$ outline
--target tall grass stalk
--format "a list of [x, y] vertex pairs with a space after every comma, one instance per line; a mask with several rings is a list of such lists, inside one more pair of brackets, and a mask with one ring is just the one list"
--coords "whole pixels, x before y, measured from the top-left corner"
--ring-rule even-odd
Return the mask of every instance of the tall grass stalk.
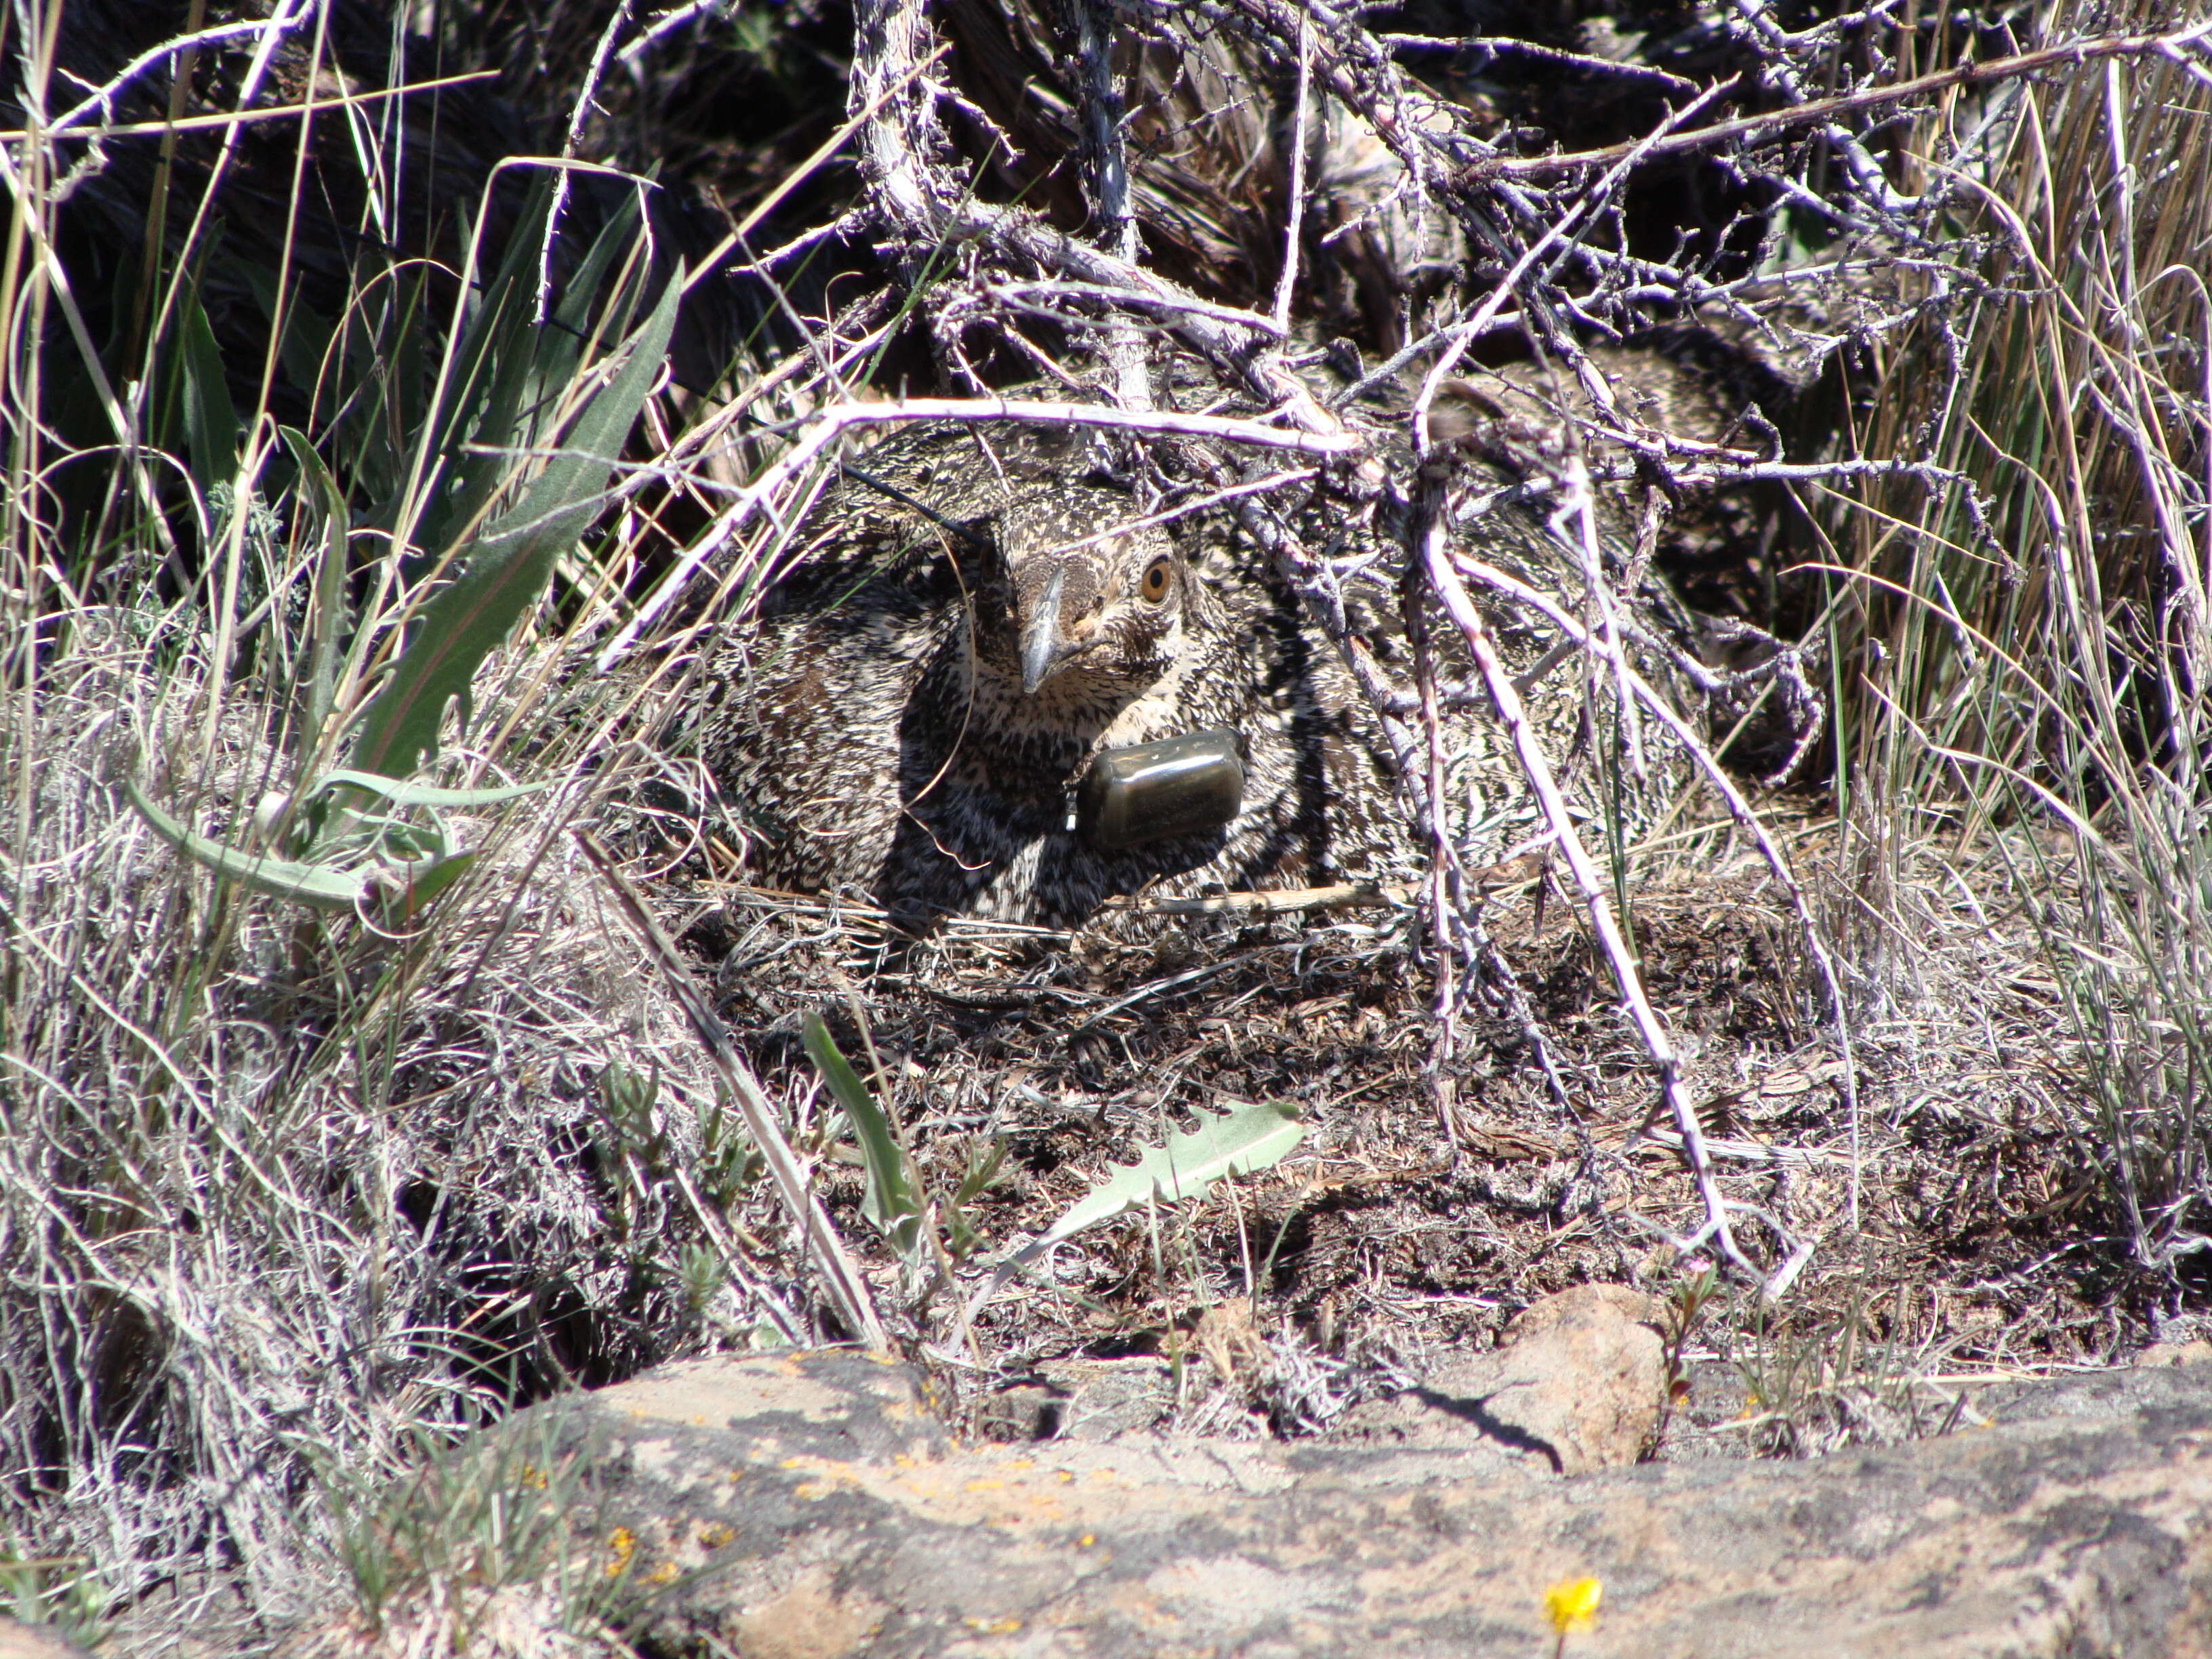
[[[1922, 328], [1885, 362], [1869, 449], [1935, 460], [1969, 482], [1935, 499], [1869, 490], [1842, 520], [1861, 585], [1857, 732], [1850, 753], [1854, 878], [1875, 917], [1936, 830], [1966, 859], [2008, 861], [2025, 888], [2051, 896], [2033, 915], [2058, 994], [2048, 1060], [2075, 1113], [2069, 1127], [2106, 1188], [2119, 1236], [2136, 1261], [2168, 1285], [2212, 1239], [2212, 1178], [2205, 1103], [2212, 1097], [2212, 735], [2203, 702], [2212, 659], [2206, 584], [2212, 569], [2212, 90], [2178, 65], [2154, 59], [2101, 66], [2017, 88], [2002, 146], [1975, 179], [1968, 233], [1990, 239], [1995, 284], [1935, 297]], [[1891, 910], [1858, 938], [1857, 957], [1876, 994], [1901, 994], [1912, 975]], [[2172, 6], [2140, 0], [2132, 5], [2060, 7], [2048, 32], [2167, 27]]]
[[[314, 1500], [331, 1470], [371, 1480], [522, 1398], [659, 1359], [708, 1332], [799, 1328], [771, 1273], [702, 1274], [702, 1188], [742, 1208], [746, 1184], [696, 1178], [716, 1090], [676, 1011], [641, 991], [624, 935], [565, 830], [631, 793], [656, 762], [631, 739], [650, 679], [570, 675], [571, 653], [617, 622], [623, 576], [667, 543], [644, 494], [672, 483], [655, 462], [622, 459], [639, 407], [659, 381], [680, 287], [632, 210], [570, 217], [550, 324], [531, 317], [546, 198], [507, 179], [460, 204], [456, 267], [390, 252], [392, 228], [425, 210], [385, 119], [293, 109], [284, 119], [332, 124], [363, 195], [338, 304], [315, 298], [290, 234], [223, 243], [225, 134], [192, 134], [167, 221], [94, 285], [68, 263], [67, 180], [85, 143], [41, 135], [59, 7], [41, 7], [48, 34], [24, 44], [0, 258], [6, 489], [0, 513], [0, 1537], [8, 1559], [70, 1562], [69, 1582], [11, 1595], [16, 1610], [155, 1620], [244, 1648], [327, 1591], [362, 1540]], [[653, 1077], [648, 1155], [608, 1124], [606, 1082]], [[322, 35], [306, 28], [284, 42], [289, 86], [317, 86]], [[334, 906], [306, 904], [301, 868], [352, 884]], [[337, 769], [350, 763], [404, 780], [371, 789]], [[663, 448], [690, 441], [665, 410]], [[772, 1208], [739, 1231], [775, 1234]]]

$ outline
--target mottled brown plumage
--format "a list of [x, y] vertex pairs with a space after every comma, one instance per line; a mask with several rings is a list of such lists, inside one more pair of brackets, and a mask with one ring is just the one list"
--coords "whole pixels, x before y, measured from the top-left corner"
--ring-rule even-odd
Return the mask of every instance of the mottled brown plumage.
[[[1091, 471], [1083, 440], [1047, 431], [948, 425], [908, 428], [862, 456], [810, 517], [801, 562], [767, 599], [755, 624], [726, 632], [690, 722], [756, 879], [772, 885], [854, 890], [883, 904], [902, 927], [921, 932], [953, 914], [1073, 926], [1117, 894], [1307, 885], [1349, 878], [1402, 878], [1419, 867], [1384, 737], [1318, 629], [1218, 518], [1151, 526], [1133, 496]], [[1104, 851], [1070, 828], [1072, 793], [1097, 751], [1212, 728], [1234, 731], [1247, 776], [1241, 811], [1224, 828]], [[1474, 857], [1497, 856], [1528, 818], [1508, 757], [1486, 721], [1467, 715], [1448, 731], [1453, 827]]]

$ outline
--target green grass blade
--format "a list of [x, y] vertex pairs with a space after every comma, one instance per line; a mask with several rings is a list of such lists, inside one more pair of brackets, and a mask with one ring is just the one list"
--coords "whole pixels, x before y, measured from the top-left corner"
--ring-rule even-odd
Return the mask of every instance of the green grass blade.
[[535, 603], [558, 556], [588, 529], [602, 507], [602, 493], [620, 450], [662, 368], [684, 284], [681, 268], [671, 278], [657, 307], [627, 346], [628, 361], [584, 409], [556, 458], [549, 463], [514, 510], [477, 544], [461, 576], [428, 602], [388, 683], [368, 708], [351, 758], [360, 769], [389, 775], [411, 774], [421, 758], [435, 755], [438, 726], [447, 701], [465, 696], [477, 669]]
[[325, 535], [314, 579], [308, 623], [313, 635], [301, 704], [302, 720], [298, 747], [303, 757], [313, 751], [335, 699], [337, 648], [343, 619], [344, 588], [351, 519], [345, 495], [305, 434], [290, 427], [279, 426], [279, 434], [301, 471], [300, 494], [313, 493], [323, 515]]
[[358, 789], [402, 807], [467, 807], [490, 805], [533, 793], [552, 787], [552, 779], [528, 784], [477, 788], [447, 788], [413, 783], [356, 769], [339, 769], [317, 778], [313, 793], [343, 787]]
[[919, 1249], [922, 1198], [884, 1112], [838, 1048], [820, 1015], [809, 1012], [803, 1025], [804, 1045], [854, 1128], [867, 1176], [867, 1194], [863, 1212], [903, 1258], [914, 1260]]
[[477, 862], [481, 854], [473, 850], [411, 863], [393, 872], [397, 884], [387, 890], [385, 909], [388, 924], [400, 927], [418, 915]]
[[538, 355], [546, 347], [530, 328], [527, 291], [519, 275], [502, 268], [471, 318], [458, 351], [453, 390], [442, 406], [432, 449], [439, 469], [418, 532], [423, 545], [440, 551], [477, 521], [508, 477], [513, 465], [506, 449], [515, 443], [527, 444], [532, 437], [528, 404]]
[[131, 781], [125, 781], [125, 797], [158, 836], [187, 856], [217, 874], [270, 896], [295, 900], [327, 909], [351, 909], [368, 889], [362, 874], [251, 853], [223, 844], [190, 830], [154, 805]]
[[186, 298], [179, 313], [185, 435], [193, 474], [204, 492], [231, 483], [238, 468], [237, 448], [239, 422], [225, 377], [220, 349], [206, 313], [196, 295]]

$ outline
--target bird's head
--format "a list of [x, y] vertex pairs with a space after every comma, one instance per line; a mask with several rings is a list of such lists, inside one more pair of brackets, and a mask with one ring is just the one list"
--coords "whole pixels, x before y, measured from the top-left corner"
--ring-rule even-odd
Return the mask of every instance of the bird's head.
[[1013, 669], [1025, 696], [1035, 697], [1052, 688], [1079, 686], [1090, 693], [1127, 693], [1148, 686], [1175, 662], [1183, 647], [1192, 580], [1174, 545], [1158, 526], [1128, 527], [1142, 514], [1129, 498], [1103, 490], [1065, 488], [1010, 504], [999, 515], [997, 530], [1012, 600]]

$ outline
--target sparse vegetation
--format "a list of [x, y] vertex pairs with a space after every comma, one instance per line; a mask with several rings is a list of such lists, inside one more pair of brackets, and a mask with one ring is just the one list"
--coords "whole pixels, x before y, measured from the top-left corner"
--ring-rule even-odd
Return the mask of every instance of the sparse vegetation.
[[[834, 1228], [892, 1341], [963, 1358], [973, 1389], [1046, 1356], [1109, 1345], [1173, 1354], [1191, 1419], [1250, 1433], [1327, 1421], [1327, 1402], [1437, 1343], [1484, 1341], [1531, 1295], [1595, 1276], [1688, 1285], [1671, 1344], [1681, 1421], [1792, 1455], [1957, 1422], [1974, 1377], [2111, 1360], [2204, 1318], [2212, 1222], [2212, 854], [2203, 687], [2212, 671], [2212, 31], [2165, 0], [2022, 8], [1509, 7], [1484, 22], [1416, 0], [1377, 15], [1285, 0], [954, 3], [678, 7], [34, 0], [5, 19], [4, 502], [0, 520], [0, 1607], [125, 1651], [271, 1648], [309, 1610], [463, 1653], [494, 1611], [619, 1654], [626, 1603], [601, 1540], [561, 1513], [552, 1463], [462, 1438], [520, 1403], [692, 1352], [852, 1335], [811, 1229]], [[1139, 399], [1146, 370], [1182, 410], [1303, 425], [1373, 464], [1214, 482], [1340, 641], [1408, 596], [1496, 594], [1468, 458], [1513, 469], [1588, 575], [1578, 613], [1530, 619], [1581, 651], [1592, 718], [1655, 728], [1677, 701], [1631, 684], [1652, 572], [1698, 611], [1707, 651], [1674, 665], [1717, 742], [1716, 783], [1660, 823], [1550, 823], [1555, 854], [1390, 891], [1109, 917], [1075, 935], [970, 923], [900, 957], [860, 896], [769, 894], [743, 883], [741, 823], [660, 726], [720, 628], [784, 564], [837, 443], [891, 394]], [[761, 1137], [572, 831], [611, 844], [710, 1001], [776, 1134]], [[1395, 537], [1402, 568], [1364, 572], [1285, 529], [1317, 489]], [[1413, 651], [1368, 684], [1419, 763], [1425, 697], [1494, 698]], [[1159, 1159], [1242, 1127], [1255, 1148], [1201, 1201], [1153, 1205]], [[1602, 395], [1626, 349], [1684, 363], [1713, 421]], [[1209, 1312], [1243, 1297], [1245, 1363], [1182, 1366]], [[1062, 1245], [1032, 1286], [975, 1297], [1029, 1238]], [[1626, 501], [1632, 546], [1600, 536], [1601, 503]]]

